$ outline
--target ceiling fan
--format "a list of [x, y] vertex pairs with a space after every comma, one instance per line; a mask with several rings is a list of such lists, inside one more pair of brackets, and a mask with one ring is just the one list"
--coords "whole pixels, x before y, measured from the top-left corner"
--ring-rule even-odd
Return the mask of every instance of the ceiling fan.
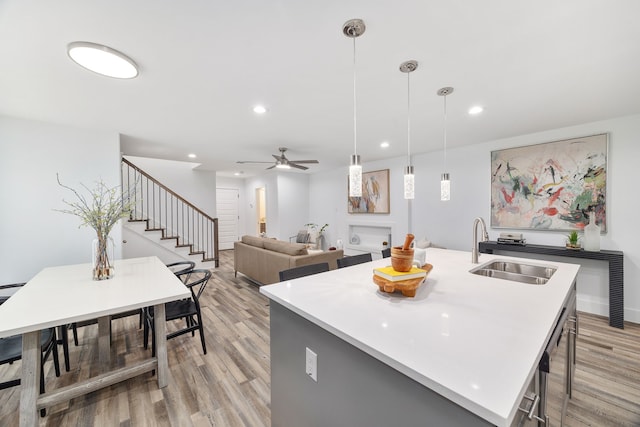
[[[279, 155], [271, 154], [275, 159], [275, 164], [267, 168], [268, 169], [276, 168], [285, 169], [295, 168], [303, 170], [307, 170], [309, 168], [301, 165], [302, 163], [307, 164], [315, 164], [319, 163], [318, 160], [290, 160], [286, 158], [285, 153], [288, 149], [284, 147], [280, 147], [279, 150], [281, 154]], [[240, 164], [253, 163], [272, 163], [271, 161], [267, 162], [265, 161], [236, 161]]]

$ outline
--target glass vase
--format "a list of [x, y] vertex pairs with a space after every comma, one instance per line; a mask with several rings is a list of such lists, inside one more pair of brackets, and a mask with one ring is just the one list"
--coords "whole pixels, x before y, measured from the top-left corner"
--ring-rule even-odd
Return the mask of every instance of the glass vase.
[[97, 238], [93, 240], [92, 245], [93, 273], [93, 280], [106, 280], [112, 278], [114, 274], [113, 259], [114, 261], [114, 242], [112, 238], [108, 236], [101, 238]]

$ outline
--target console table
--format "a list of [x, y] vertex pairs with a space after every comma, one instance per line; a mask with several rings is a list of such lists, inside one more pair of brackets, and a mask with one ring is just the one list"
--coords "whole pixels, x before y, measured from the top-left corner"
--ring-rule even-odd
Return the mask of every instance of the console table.
[[500, 244], [494, 241], [479, 242], [479, 252], [492, 254], [496, 251], [502, 251], [531, 253], [564, 257], [588, 259], [599, 260], [608, 262], [609, 268], [609, 322], [610, 326], [624, 329], [624, 285], [623, 262], [623, 251], [603, 250], [595, 252], [580, 250], [571, 250], [564, 247], [557, 246], [537, 245], [532, 244], [518, 245]]

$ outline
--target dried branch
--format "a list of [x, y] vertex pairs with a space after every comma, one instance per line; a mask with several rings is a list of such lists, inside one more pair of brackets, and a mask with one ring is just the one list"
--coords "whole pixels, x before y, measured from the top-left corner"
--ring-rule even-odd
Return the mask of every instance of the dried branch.
[[87, 191], [91, 198], [88, 198], [74, 189], [66, 185], [61, 182], [58, 174], [56, 174], [58, 184], [62, 187], [72, 192], [78, 200], [73, 202], [62, 199], [63, 203], [67, 205], [69, 209], [53, 209], [63, 213], [74, 215], [80, 218], [81, 222], [79, 227], [88, 226], [95, 230], [99, 240], [106, 239], [112, 229], [119, 220], [128, 216], [134, 207], [134, 199], [132, 196], [135, 190], [129, 189], [120, 191], [120, 185], [110, 188], [101, 180], [96, 182], [95, 188], [91, 189], [85, 185], [81, 184]]

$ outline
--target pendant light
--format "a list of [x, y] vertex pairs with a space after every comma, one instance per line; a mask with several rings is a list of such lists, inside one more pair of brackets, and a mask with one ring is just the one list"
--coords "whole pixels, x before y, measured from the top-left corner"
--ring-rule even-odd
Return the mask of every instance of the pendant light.
[[410, 73], [416, 70], [418, 66], [417, 61], [413, 60], [403, 62], [400, 66], [400, 71], [407, 74], [407, 165], [404, 172], [404, 199], [414, 199], [415, 193], [415, 184], [414, 169], [411, 162], [410, 131]]
[[450, 201], [450, 176], [448, 172], [446, 172], [447, 166], [446, 162], [447, 160], [446, 154], [447, 144], [447, 128], [446, 124], [447, 116], [447, 110], [446, 97], [454, 91], [454, 87], [445, 87], [438, 90], [437, 95], [443, 97], [444, 101], [444, 122], [443, 126], [444, 130], [444, 145], [443, 149], [444, 155], [444, 171], [441, 176], [441, 201]]
[[362, 167], [360, 163], [360, 157], [357, 153], [357, 140], [356, 89], [356, 46], [355, 39], [363, 34], [366, 28], [364, 22], [360, 19], [353, 19], [346, 22], [343, 26], [343, 32], [345, 36], [353, 39], [353, 107], [354, 115], [353, 119], [354, 127], [354, 153], [351, 157], [349, 172], [349, 197], [362, 197]]

